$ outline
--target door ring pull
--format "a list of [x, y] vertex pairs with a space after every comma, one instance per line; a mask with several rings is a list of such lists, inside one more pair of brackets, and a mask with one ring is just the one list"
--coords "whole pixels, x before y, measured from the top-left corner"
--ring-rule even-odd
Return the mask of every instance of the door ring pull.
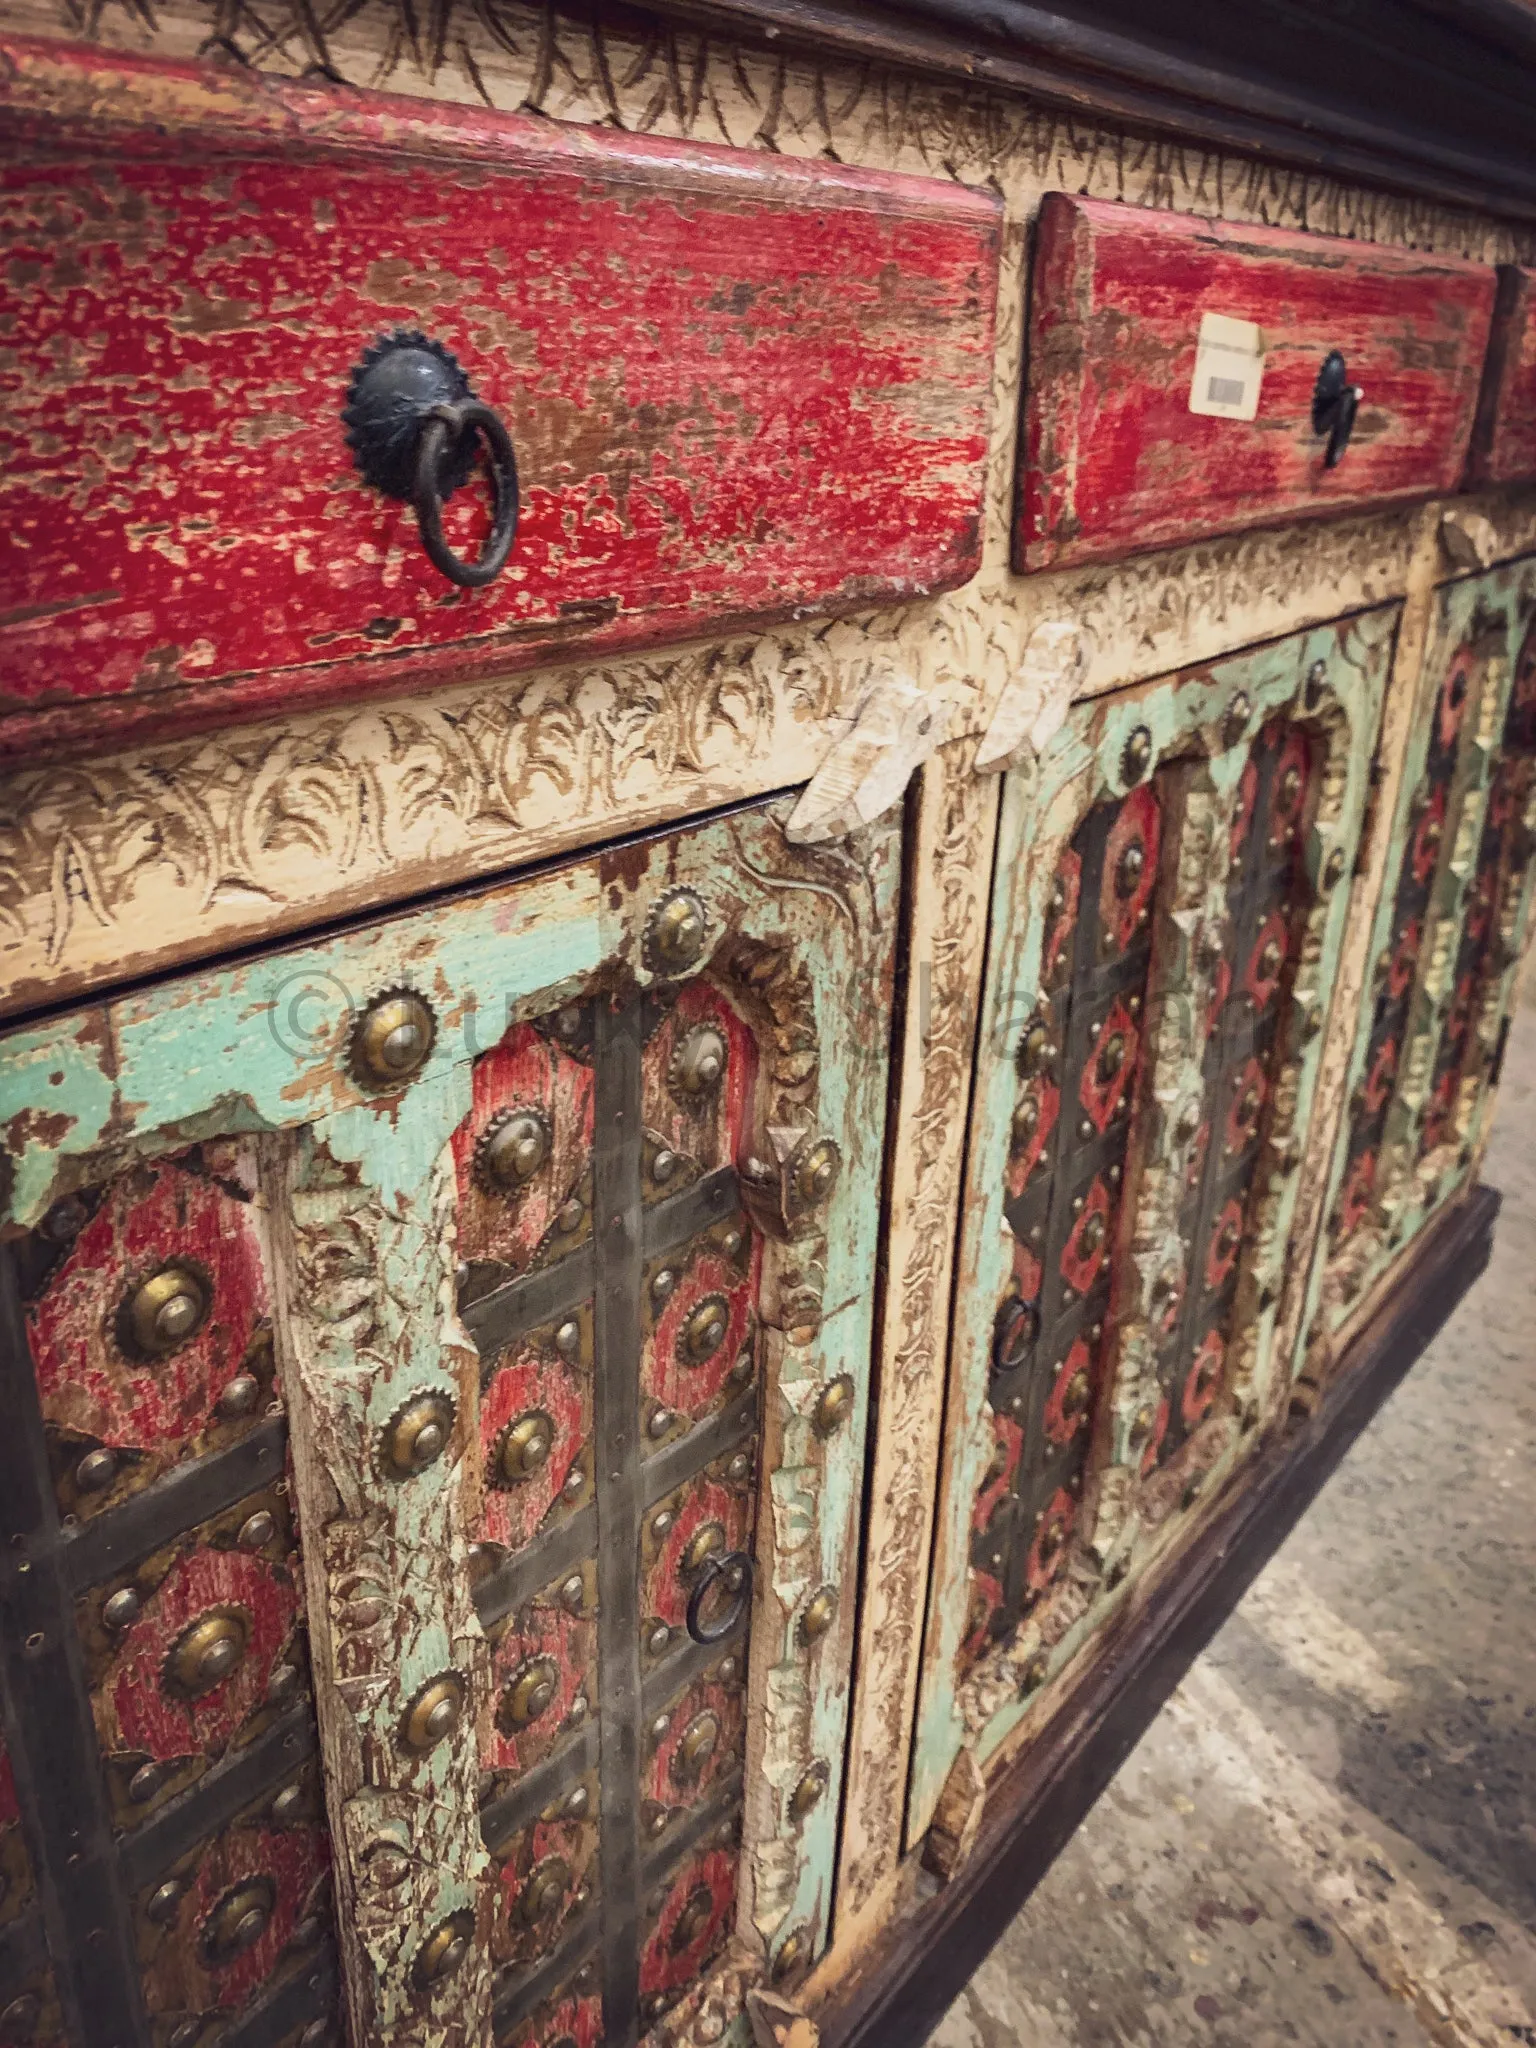
[[[707, 1647], [719, 1643], [735, 1631], [751, 1599], [754, 1560], [745, 1552], [712, 1553], [700, 1569], [697, 1581], [689, 1599], [686, 1617], [687, 1632], [694, 1642]], [[703, 1603], [716, 1581], [733, 1573], [737, 1575], [730, 1603], [714, 1622], [703, 1621]]]
[[[413, 494], [423, 545], [434, 566], [447, 578], [462, 587], [475, 588], [490, 584], [504, 567], [516, 536], [519, 508], [517, 465], [510, 434], [498, 415], [481, 401], [472, 398], [455, 403], [435, 405], [422, 427], [418, 441]], [[450, 548], [443, 533], [441, 482], [446, 457], [461, 452], [465, 436], [479, 436], [489, 460], [495, 499], [494, 523], [477, 560], [467, 563]]]
[[1349, 382], [1345, 358], [1339, 350], [1331, 350], [1324, 358], [1315, 383], [1312, 404], [1312, 430], [1318, 434], [1327, 433], [1329, 438], [1324, 458], [1324, 467], [1331, 470], [1342, 461], [1354, 428], [1359, 404], [1364, 395], [1363, 388]]
[[[356, 468], [366, 484], [388, 496], [414, 505], [424, 550], [441, 575], [460, 587], [475, 588], [490, 584], [505, 566], [517, 533], [520, 500], [516, 458], [510, 433], [499, 415], [474, 395], [468, 376], [446, 345], [417, 330], [398, 329], [371, 344], [354, 367], [341, 417]], [[443, 502], [467, 483], [481, 451], [490, 466], [494, 495], [493, 525], [477, 559], [465, 562], [447, 543], [442, 524]]]

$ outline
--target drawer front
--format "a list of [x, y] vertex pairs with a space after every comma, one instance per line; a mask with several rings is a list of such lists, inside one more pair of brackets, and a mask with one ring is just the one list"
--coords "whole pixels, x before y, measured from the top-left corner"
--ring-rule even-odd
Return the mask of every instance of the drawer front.
[[[24, 1251], [7, 1260], [24, 1314], [77, 1360], [76, 1374], [25, 1370], [43, 1396], [33, 1463], [67, 1563], [82, 1735], [118, 1855], [119, 2001], [90, 2044], [168, 2048], [190, 2001], [213, 2012], [204, 1896], [263, 1898], [277, 1969], [310, 1937], [326, 1850], [316, 1805], [236, 1798], [277, 1738], [270, 1702], [303, 1618], [293, 1528], [301, 1526], [342, 1960], [357, 2027], [373, 2041], [631, 2042], [682, 1999], [740, 2000], [754, 1976], [792, 1985], [827, 1940], [850, 1667], [888, 1048], [867, 1020], [889, 1015], [900, 847], [894, 825], [820, 851], [785, 844], [782, 803], [599, 854], [546, 874], [10, 1036], [0, 1068]], [[242, 1629], [238, 1666], [204, 1696], [176, 1676], [207, 1630]], [[291, 1406], [292, 1497], [257, 1458], [281, 1443], [273, 1402]], [[175, 1881], [178, 1904], [151, 1940], [145, 1887]], [[185, 1820], [187, 1799], [222, 1800], [221, 1839]], [[256, 1130], [171, 1149], [157, 1132]], [[163, 1359], [152, 1347], [159, 1313], [185, 1332]], [[207, 1501], [203, 1473], [245, 1474]], [[156, 1505], [180, 1488], [180, 1525]]]
[[[1486, 266], [1285, 231], [1233, 225], [1050, 193], [1042, 206], [1034, 260], [1015, 559], [1022, 570], [1102, 560], [1304, 515], [1451, 490], [1461, 483], [1495, 297], [1495, 272]], [[1361, 396], [1347, 445], [1333, 467], [1326, 466], [1331, 435], [1314, 426], [1314, 398], [1323, 361], [1335, 350]], [[1263, 373], [1242, 349], [1215, 354], [1199, 347], [1205, 315], [1259, 328]], [[1214, 392], [1229, 408], [1223, 417], [1191, 410]]]
[[1307, 1225], [1295, 1212], [1300, 1164], [1396, 621], [1384, 610], [1154, 685], [1077, 706], [1032, 769], [1006, 777], [965, 1187], [951, 1388], [914, 1775], [913, 1833], [925, 1828], [959, 1748], [990, 1754], [1237, 1457], [1270, 1400], [1276, 1304], [1290, 1236]]
[[1318, 1248], [1302, 1345], [1318, 1342], [1317, 1369], [1325, 1372], [1330, 1339], [1360, 1310], [1429, 1222], [1468, 1185], [1487, 1129], [1520, 958], [1529, 940], [1536, 857], [1536, 563], [1526, 561], [1443, 591], [1425, 662], [1419, 705], [1392, 830], [1389, 865], [1372, 932], [1372, 967], [1348, 1076], [1348, 1101], [1330, 1185], [1326, 1234]]
[[[1001, 204], [957, 186], [420, 103], [16, 42], [6, 45], [3, 241], [10, 275], [28, 277], [5, 369], [4, 552], [0, 557], [0, 745], [12, 752], [51, 745], [516, 667], [577, 645], [607, 648], [697, 634], [725, 623], [899, 600], [960, 584], [978, 567]], [[457, 588], [426, 558], [413, 509], [360, 476], [342, 419], [365, 350], [408, 329], [449, 353], [512, 437], [521, 507], [510, 560], [484, 589]], [[472, 557], [484, 536], [483, 490], [465, 486], [445, 504], [445, 540]]]
[[1469, 480], [1477, 485], [1517, 482], [1536, 476], [1536, 272], [1518, 265], [1500, 266], [1496, 312], [1469, 466]]
[[[43, 1939], [39, 1893], [62, 1892], [67, 1950], [51, 1957], [69, 2039], [187, 2048], [220, 2037], [253, 2044], [307, 2031], [311, 2047], [339, 2038], [332, 1907], [300, 1565], [286, 1457], [286, 1389], [273, 1346], [270, 1223], [253, 1139], [226, 1137], [144, 1155], [101, 1175], [77, 1160], [32, 1228], [11, 1243], [0, 1278], [7, 1299], [0, 1365], [7, 1420], [3, 1493], [8, 1556], [27, 1559], [0, 1602], [0, 1650], [11, 1698], [12, 1754], [0, 1770], [0, 2006], [32, 1996], [21, 1977], [7, 1986], [7, 1956]], [[28, 2031], [6, 2039], [46, 2039], [41, 2010]], [[34, 1888], [25, 1840], [40, 1858]]]

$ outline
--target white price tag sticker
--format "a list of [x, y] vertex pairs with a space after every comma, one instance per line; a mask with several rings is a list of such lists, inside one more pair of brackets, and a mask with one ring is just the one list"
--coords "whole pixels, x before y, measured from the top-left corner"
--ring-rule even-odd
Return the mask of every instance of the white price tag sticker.
[[1256, 323], [1207, 312], [1201, 318], [1194, 371], [1188, 408], [1192, 414], [1249, 421], [1256, 417], [1263, 370], [1263, 336]]

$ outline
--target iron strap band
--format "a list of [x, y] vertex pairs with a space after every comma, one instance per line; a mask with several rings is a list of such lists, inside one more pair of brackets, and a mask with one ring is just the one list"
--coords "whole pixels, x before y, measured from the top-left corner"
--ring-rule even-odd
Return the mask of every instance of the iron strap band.
[[596, 1249], [594, 1415], [599, 1590], [600, 1870], [604, 1903], [603, 1970], [604, 2039], [608, 2048], [632, 2048], [638, 2037], [639, 1935], [636, 1912], [639, 1881], [638, 1737], [641, 1703], [636, 1545], [641, 1506], [639, 1389], [643, 1343], [640, 1308], [643, 1262], [640, 1003], [632, 997], [617, 1010], [598, 1000], [595, 1030], [594, 1244]]
[[47, 1481], [49, 1457], [13, 1253], [0, 1246], [0, 1398], [7, 1424], [0, 1432], [0, 1657], [12, 1769], [67, 2034], [77, 2048], [147, 2048], [149, 2035], [136, 1960], [130, 1911], [115, 1845], [56, 1503]]

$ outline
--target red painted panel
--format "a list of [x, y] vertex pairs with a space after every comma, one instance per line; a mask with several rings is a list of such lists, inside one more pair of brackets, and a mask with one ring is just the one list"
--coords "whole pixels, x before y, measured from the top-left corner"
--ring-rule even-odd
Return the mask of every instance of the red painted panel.
[[[452, 1136], [458, 1193], [458, 1246], [461, 1259], [502, 1268], [485, 1280], [495, 1284], [576, 1248], [590, 1237], [591, 1155], [593, 1125], [593, 1071], [545, 1031], [527, 1023], [513, 1028], [500, 1043], [474, 1062], [472, 1110]], [[497, 1186], [477, 1162], [500, 1120], [521, 1111], [533, 1111], [546, 1121], [548, 1153], [531, 1178], [509, 1192]], [[567, 1204], [579, 1202], [586, 1213], [569, 1228], [573, 1213], [561, 1215]]]
[[[740, 1769], [744, 1748], [744, 1698], [738, 1672], [736, 1682], [725, 1683], [717, 1676], [705, 1676], [686, 1689], [665, 1711], [666, 1727], [641, 1765], [641, 1798], [674, 1811], [702, 1805], [723, 1777]], [[714, 1744], [701, 1763], [691, 1762], [684, 1747], [683, 1736], [705, 1715], [712, 1716], [716, 1725]], [[727, 1661], [740, 1664], [733, 1651]], [[653, 1731], [647, 1731], [647, 1743], [653, 1740]]]
[[1516, 481], [1536, 476], [1536, 271], [1512, 265], [1500, 267], [1496, 310], [1468, 473], [1469, 483], [1480, 485]]
[[707, 1964], [728, 1939], [735, 1905], [737, 1854], [728, 1849], [709, 1849], [688, 1860], [670, 1882], [641, 1957], [640, 1986], [643, 2013], [648, 2019], [663, 2008], [669, 1997], [702, 1976]]
[[598, 1847], [598, 1829], [594, 1822], [540, 1818], [496, 1851], [496, 1914], [492, 1935], [493, 1955], [498, 1964], [525, 1964], [552, 1951], [572, 1920], [588, 1903]]
[[[548, 1588], [491, 1631], [491, 1682], [495, 1705], [488, 1738], [482, 1747], [482, 1764], [487, 1770], [522, 1774], [549, 1754], [586, 1718], [597, 1695], [595, 1596], [595, 1567], [590, 1563], [575, 1569], [585, 1577], [584, 1611], [572, 1612], [560, 1602], [560, 1584]], [[518, 1718], [518, 1685], [542, 1678], [550, 1684], [549, 1704], [530, 1717]]]
[[[1453, 490], [1463, 474], [1493, 306], [1496, 273], [1485, 265], [1280, 230], [1242, 226], [1051, 193], [1041, 209], [1032, 286], [1028, 377], [1015, 558], [1023, 570], [1107, 559], [1298, 516]], [[1254, 323], [1263, 330], [1264, 366], [1256, 417], [1252, 422], [1191, 414], [1189, 406], [1201, 317], [1207, 312]], [[1325, 355], [1337, 348], [1364, 394], [1349, 447], [1334, 470], [1324, 468], [1326, 439], [1312, 430], [1312, 390]]]
[[[329, 1844], [321, 1825], [265, 1826], [253, 1813], [208, 1839], [195, 1851], [192, 1867], [178, 1866], [175, 1881], [184, 1887], [172, 1918], [158, 1923], [140, 1914], [140, 1937], [146, 2000], [150, 2013], [229, 2011], [248, 2003], [283, 1965], [313, 1949], [331, 1915], [328, 1878]], [[212, 1949], [207, 1936], [220, 1906], [232, 1894], [252, 1885], [268, 1916], [253, 1944], [224, 1959]]]
[[[0, 99], [9, 119], [0, 240], [17, 294], [0, 385], [5, 516], [0, 523], [0, 752], [32, 750], [516, 667], [577, 644], [606, 648], [690, 636], [723, 622], [831, 610], [955, 586], [977, 569], [1001, 212], [996, 196], [946, 183], [816, 164], [12, 39], [0, 45]], [[507, 571], [483, 591], [457, 590], [426, 562], [411, 511], [361, 484], [337, 417], [362, 348], [395, 327], [422, 328], [451, 349], [513, 434], [522, 480], [522, 521]]]
[[[250, 1140], [223, 1140], [126, 1172], [101, 1191], [61, 1203], [50, 1234], [69, 1245], [28, 1314], [28, 1327], [61, 1510], [82, 1520], [116, 1504], [184, 1459], [224, 1446], [260, 1422], [274, 1389], [267, 1280], [257, 1219], [256, 1157]], [[206, 1290], [207, 1315], [191, 1337], [165, 1357], [139, 1358], [125, 1345], [121, 1322], [136, 1288], [171, 1263], [187, 1267]], [[88, 1487], [77, 1482], [81, 1459], [100, 1447], [117, 1455], [111, 1481]], [[220, 1399], [241, 1374], [256, 1383], [257, 1394], [231, 1414], [221, 1411]]]

